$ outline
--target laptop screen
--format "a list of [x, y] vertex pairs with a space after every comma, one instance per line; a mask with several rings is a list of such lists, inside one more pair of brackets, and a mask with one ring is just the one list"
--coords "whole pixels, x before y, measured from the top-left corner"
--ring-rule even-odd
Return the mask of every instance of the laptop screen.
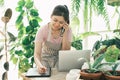
[[71, 69], [81, 69], [82, 65], [83, 65], [84, 61], [79, 61], [80, 58], [84, 58], [88, 59], [89, 62], [90, 60], [90, 56], [91, 50], [61, 50], [60, 52], [59, 50], [59, 54], [58, 67], [58, 71], [69, 71]]

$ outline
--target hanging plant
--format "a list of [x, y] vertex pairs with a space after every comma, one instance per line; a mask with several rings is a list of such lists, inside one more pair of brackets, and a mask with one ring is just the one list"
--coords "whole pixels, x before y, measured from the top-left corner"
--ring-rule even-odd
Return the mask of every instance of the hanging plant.
[[3, 6], [4, 4], [4, 0], [0, 0], [0, 6]]
[[[84, 25], [84, 31], [91, 31], [92, 25], [92, 16], [93, 12], [96, 12], [97, 14], [102, 16], [105, 21], [107, 28], [108, 26], [108, 31], [110, 29], [110, 25], [108, 15], [106, 9], [106, 4], [105, 0], [82, 0], [84, 1], [78, 0], [71, 0], [72, 2], [72, 9], [71, 7], [72, 11], [72, 19], [71, 23], [73, 21], [75, 23], [74, 21], [76, 21], [75, 19], [78, 19], [79, 21], [80, 22], [80, 21], [79, 17], [80, 16], [78, 15], [83, 13]], [[73, 23], [74, 28], [76, 26], [77, 24], [79, 28], [77, 29], [79, 32], [80, 27], [80, 23], [79, 23], [77, 22], [76, 25], [74, 24]], [[83, 7], [83, 12], [82, 12], [79, 11], [82, 9], [80, 5], [84, 6]]]
[[19, 71], [22, 72], [26, 72], [29, 68], [33, 67], [34, 61], [33, 55], [34, 53], [34, 41], [36, 33], [39, 27], [40, 27], [39, 22], [41, 22], [42, 21], [40, 17], [39, 16], [38, 10], [34, 7], [34, 3], [33, 0], [19, 0], [18, 3], [17, 8], [16, 6], [16, 11], [19, 12], [18, 18], [16, 20], [16, 27], [18, 31], [17, 41], [16, 39], [16, 41], [12, 43], [12, 46], [10, 50], [11, 58], [11, 59], [15, 65], [18, 61], [19, 62], [18, 67], [19, 65]]

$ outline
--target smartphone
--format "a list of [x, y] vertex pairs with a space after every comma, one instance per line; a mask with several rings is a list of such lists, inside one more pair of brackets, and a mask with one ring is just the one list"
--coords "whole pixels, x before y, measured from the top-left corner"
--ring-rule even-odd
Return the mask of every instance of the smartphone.
[[60, 31], [60, 36], [62, 37], [65, 30], [63, 27], [62, 27]]

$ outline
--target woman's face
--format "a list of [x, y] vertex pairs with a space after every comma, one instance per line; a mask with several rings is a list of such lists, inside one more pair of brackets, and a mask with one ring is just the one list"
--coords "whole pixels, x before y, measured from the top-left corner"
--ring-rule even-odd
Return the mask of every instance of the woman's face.
[[63, 27], [65, 23], [66, 23], [63, 16], [53, 16], [55, 15], [51, 16], [51, 22], [53, 31], [54, 30], [58, 30], [62, 28], [62, 25]]

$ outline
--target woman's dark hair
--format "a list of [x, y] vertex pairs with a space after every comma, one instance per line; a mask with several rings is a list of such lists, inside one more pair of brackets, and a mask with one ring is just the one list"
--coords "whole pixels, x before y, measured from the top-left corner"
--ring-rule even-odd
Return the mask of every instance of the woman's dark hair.
[[58, 16], [63, 16], [65, 20], [68, 24], [70, 23], [69, 18], [69, 11], [67, 6], [65, 5], [57, 5], [54, 9], [51, 16], [55, 15]]

